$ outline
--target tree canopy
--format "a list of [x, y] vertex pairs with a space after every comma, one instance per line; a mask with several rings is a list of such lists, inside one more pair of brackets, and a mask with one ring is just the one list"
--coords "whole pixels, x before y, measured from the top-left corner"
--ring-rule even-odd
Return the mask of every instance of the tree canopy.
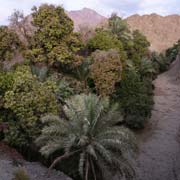
[[32, 24], [35, 26], [36, 30], [33, 36], [31, 37], [30, 42], [30, 50], [27, 51], [27, 58], [28, 58], [33, 62], [41, 62], [45, 63], [52, 64], [56, 62], [60, 62], [66, 64], [75, 61], [76, 58], [75, 53], [80, 49], [81, 45], [78, 34], [73, 32], [73, 22], [66, 14], [64, 10], [61, 6], [57, 6], [44, 4], [39, 7], [40, 8], [35, 7], [33, 8], [33, 12], [32, 14], [33, 20]]

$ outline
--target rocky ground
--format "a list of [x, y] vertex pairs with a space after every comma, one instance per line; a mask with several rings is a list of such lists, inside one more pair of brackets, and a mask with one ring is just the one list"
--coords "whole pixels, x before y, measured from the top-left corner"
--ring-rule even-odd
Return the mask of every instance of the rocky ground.
[[1, 142], [0, 145], [0, 180], [12, 180], [14, 176], [13, 176], [15, 171], [22, 168], [25, 170], [30, 178], [30, 180], [72, 180], [65, 175], [62, 172], [53, 170], [48, 178], [47, 173], [47, 168], [40, 164], [41, 163], [33, 162], [33, 163], [25, 161], [22, 157], [22, 156], [17, 153], [14, 149], [10, 148], [5, 144]]

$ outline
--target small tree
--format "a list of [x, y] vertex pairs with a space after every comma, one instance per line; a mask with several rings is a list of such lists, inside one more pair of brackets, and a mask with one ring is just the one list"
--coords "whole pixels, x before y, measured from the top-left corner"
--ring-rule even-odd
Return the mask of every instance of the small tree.
[[56, 7], [56, 6], [44, 4], [39, 7], [40, 8], [35, 7], [31, 10], [33, 10], [32, 16], [34, 20], [32, 22], [36, 29], [36, 30], [33, 37], [31, 38], [30, 43], [30, 49], [27, 53], [27, 58], [34, 62], [34, 63], [39, 62], [50, 64], [56, 63], [57, 62], [65, 64], [71, 63], [75, 61], [76, 59], [75, 53], [80, 49], [81, 45], [78, 34], [73, 32], [73, 23], [71, 19], [67, 16], [63, 8], [59, 6]]
[[107, 30], [102, 29], [98, 29], [97, 28], [96, 33], [91, 39], [90, 38], [87, 44], [88, 49], [92, 52], [93, 52], [97, 50], [102, 50], [106, 51], [112, 49], [116, 49], [120, 54], [122, 60], [124, 61], [126, 58], [126, 54], [123, 48], [123, 45], [121, 41], [117, 39], [117, 38], [114, 34]]
[[13, 56], [17, 51], [21, 50], [23, 46], [16, 33], [8, 29], [8, 27], [4, 26], [0, 26], [0, 62], [8, 61], [12, 60]]
[[93, 63], [90, 67], [90, 70], [91, 76], [94, 81], [97, 93], [104, 96], [107, 95], [109, 95], [113, 93], [115, 87], [115, 83], [121, 80], [122, 65], [121, 63], [120, 56], [118, 52], [118, 51], [111, 49], [113, 50], [105, 51], [97, 51], [92, 55], [93, 59]]
[[40, 152], [44, 155], [48, 156], [62, 149], [65, 153], [59, 156], [55, 159], [50, 167], [50, 170], [63, 160], [72, 156], [79, 157], [79, 171], [81, 178], [86, 180], [91, 179], [95, 179], [99, 180], [106, 179], [110, 179], [107, 175], [108, 173], [112, 175], [117, 174], [121, 177], [126, 177], [128, 180], [134, 177], [134, 171], [130, 163], [130, 152], [136, 148], [133, 134], [127, 128], [115, 126], [117, 123], [122, 121], [122, 116], [117, 110], [117, 105], [110, 107], [110, 102], [106, 99], [100, 99], [95, 95], [89, 94], [91, 95], [77, 95], [67, 101], [64, 110], [68, 119], [67, 121], [56, 116], [50, 115], [43, 117], [41, 121], [47, 125], [42, 131], [42, 135], [36, 141], [41, 147]]

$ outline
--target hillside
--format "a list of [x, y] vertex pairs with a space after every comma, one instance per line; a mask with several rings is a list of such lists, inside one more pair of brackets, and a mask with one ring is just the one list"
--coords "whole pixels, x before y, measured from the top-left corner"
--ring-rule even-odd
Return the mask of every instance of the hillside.
[[74, 21], [75, 31], [78, 31], [80, 26], [87, 26], [91, 28], [94, 28], [103, 22], [106, 18], [103, 16], [99, 14], [95, 11], [91, 9], [86, 8], [82, 8], [84, 9], [76, 11], [71, 11], [67, 12], [67, 13], [72, 20]]
[[153, 50], [162, 51], [173, 45], [179, 38], [180, 40], [180, 16], [178, 15], [174, 15], [166, 16], [164, 17], [156, 14], [153, 14], [149, 15], [145, 15], [141, 16], [137, 15], [134, 15], [126, 19], [131, 29], [135, 30], [136, 29], [140, 30], [143, 34], [147, 36], [148, 39], [151, 43], [151, 49]]
[[[142, 16], [138, 15], [134, 15], [127, 18], [127, 22], [132, 30], [136, 30], [137, 29], [141, 31], [144, 35], [146, 35], [151, 44], [151, 49], [154, 50], [158, 51], [162, 51], [173, 45], [180, 37], [180, 16], [178, 15], [174, 15], [166, 16], [164, 17], [156, 14], [153, 14], [149, 15], [144, 15]], [[69, 17], [74, 21], [75, 29], [76, 31], [79, 30], [79, 26], [84, 26], [86, 25], [93, 28], [100, 24], [107, 19], [93, 10], [86, 8], [84, 8], [84, 9], [76, 11], [72, 11], [68, 12]]]

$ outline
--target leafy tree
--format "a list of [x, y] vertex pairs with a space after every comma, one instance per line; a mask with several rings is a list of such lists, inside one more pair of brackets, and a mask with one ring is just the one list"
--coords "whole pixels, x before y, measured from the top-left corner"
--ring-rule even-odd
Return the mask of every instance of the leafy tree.
[[100, 99], [95, 95], [89, 94], [91, 95], [77, 95], [66, 101], [64, 108], [68, 120], [61, 119], [57, 116], [49, 115], [42, 118], [42, 122], [46, 124], [46, 125], [42, 131], [42, 135], [36, 141], [41, 147], [40, 151], [43, 155], [48, 156], [62, 149], [64, 150], [64, 154], [59, 156], [55, 159], [50, 167], [50, 170], [63, 160], [74, 156], [79, 157], [79, 162], [78, 169], [82, 179], [109, 179], [108, 173], [112, 175], [115, 173], [128, 179], [134, 178], [134, 171], [130, 163], [130, 155], [136, 148], [133, 134], [127, 128], [115, 126], [117, 123], [122, 121], [122, 116], [117, 110], [117, 104], [111, 107], [108, 99]]
[[106, 51], [112, 49], [116, 49], [120, 54], [122, 60], [124, 61], [126, 58], [126, 53], [124, 52], [123, 45], [121, 41], [117, 39], [117, 37], [110, 32], [111, 31], [100, 29], [99, 28], [96, 32], [95, 36], [90, 39], [87, 44], [88, 48], [91, 52], [93, 52], [97, 50], [102, 50]]
[[157, 73], [153, 63], [150, 59], [142, 59], [140, 64], [139, 71], [140, 74], [142, 78], [150, 78], [152, 80], [155, 78]]
[[16, 33], [8, 29], [8, 27], [4, 26], [0, 26], [0, 62], [8, 61], [12, 60], [13, 56], [17, 51], [21, 50], [23, 46], [18, 37]]
[[94, 81], [97, 93], [104, 96], [112, 94], [115, 88], [115, 83], [121, 80], [122, 65], [121, 63], [120, 56], [118, 52], [119, 51], [113, 50], [112, 49], [108, 51], [97, 51], [92, 55], [93, 59], [93, 63], [90, 67], [90, 70], [91, 76]]
[[125, 118], [125, 124], [131, 128], [143, 128], [148, 119], [151, 115], [151, 112], [153, 104], [152, 80], [150, 79], [144, 78], [142, 79], [140, 74], [139, 73], [135, 68], [131, 67], [132, 68], [127, 68], [123, 70], [122, 77], [122, 79], [120, 83], [116, 85], [116, 90], [114, 94], [113, 95], [114, 100], [119, 102], [123, 113]]
[[139, 66], [142, 58], [147, 57], [149, 51], [148, 50], [148, 46], [149, 48], [150, 44], [147, 40], [145, 36], [141, 34], [138, 30], [136, 30], [132, 32], [129, 29], [127, 24], [125, 20], [123, 20], [115, 14], [113, 14], [109, 19], [109, 27], [108, 27], [113, 34], [117, 36], [118, 40], [120, 40], [122, 43], [124, 50], [125, 50], [128, 57], [128, 59], [132, 60], [136, 66]]
[[127, 22], [115, 14], [112, 14], [108, 21], [108, 24], [109, 28], [113, 34], [116, 34], [118, 38], [119, 39], [124, 42], [125, 38], [126, 40], [129, 39], [131, 37], [130, 32], [130, 30], [128, 28]]
[[147, 57], [149, 52], [148, 48], [150, 45], [150, 44], [147, 40], [145, 36], [141, 34], [138, 30], [135, 30], [133, 33], [133, 37], [134, 47], [133, 45], [134, 53], [132, 55], [131, 59], [135, 62], [135, 66], [136, 65], [140, 62], [142, 58]]
[[75, 56], [75, 53], [80, 49], [81, 45], [78, 34], [73, 32], [73, 23], [71, 19], [67, 16], [63, 8], [59, 6], [56, 7], [56, 6], [44, 4], [45, 5], [42, 5], [38, 8], [34, 7], [33, 10], [32, 17], [33, 15], [33, 25], [35, 26], [36, 30], [33, 37], [31, 38], [30, 43], [30, 50], [28, 51], [26, 56], [33, 62], [41, 62], [49, 64], [54, 64], [52, 63], [59, 62], [65, 64], [67, 64], [75, 61], [78, 60], [79, 56]]
[[20, 146], [25, 145], [29, 145], [33, 140], [39, 134], [41, 126], [40, 119], [41, 116], [47, 113], [53, 113], [58, 114], [58, 106], [56, 101], [55, 92], [55, 86], [53, 82], [46, 81], [45, 83], [40, 82], [32, 75], [29, 67], [22, 66], [17, 68], [13, 75], [13, 84], [10, 90], [6, 91], [4, 99], [5, 103], [4, 107], [9, 110], [13, 112], [15, 116], [9, 123], [10, 128], [6, 135], [6, 139], [10, 144]]
[[180, 48], [180, 40], [178, 40], [178, 42], [173, 45], [173, 47], [167, 49], [165, 54], [167, 58], [169, 61], [169, 63], [172, 63], [175, 59], [176, 61], [176, 58], [179, 52]]

